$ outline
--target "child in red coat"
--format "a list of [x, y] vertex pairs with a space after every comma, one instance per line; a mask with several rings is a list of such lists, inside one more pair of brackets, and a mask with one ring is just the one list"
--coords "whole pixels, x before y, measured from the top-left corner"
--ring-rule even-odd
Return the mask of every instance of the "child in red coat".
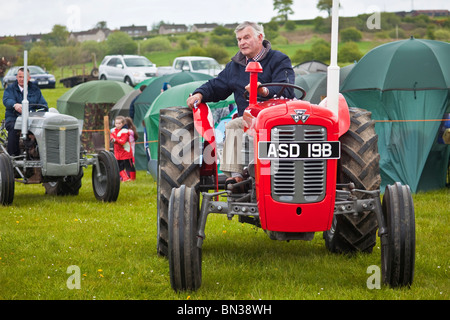
[[115, 119], [115, 127], [111, 131], [110, 138], [114, 145], [114, 154], [118, 162], [120, 172], [120, 176], [122, 181], [129, 181], [130, 177], [128, 176], [127, 171], [130, 171], [131, 167], [133, 164], [133, 154], [130, 142], [129, 141], [129, 131], [127, 127], [125, 127], [125, 118], [122, 116], [117, 116]]

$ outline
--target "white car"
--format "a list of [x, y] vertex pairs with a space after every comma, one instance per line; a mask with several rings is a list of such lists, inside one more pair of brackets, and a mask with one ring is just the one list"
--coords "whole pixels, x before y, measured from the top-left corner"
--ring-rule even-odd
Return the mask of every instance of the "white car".
[[213, 58], [200, 56], [186, 56], [175, 58], [172, 67], [158, 67], [158, 75], [187, 71], [208, 74], [214, 77], [218, 75], [224, 68]]
[[134, 86], [142, 81], [152, 77], [155, 77], [157, 73], [157, 66], [154, 64], [144, 56], [132, 55], [110, 55], [105, 57], [99, 67], [99, 80], [109, 80], [122, 81], [132, 86]]

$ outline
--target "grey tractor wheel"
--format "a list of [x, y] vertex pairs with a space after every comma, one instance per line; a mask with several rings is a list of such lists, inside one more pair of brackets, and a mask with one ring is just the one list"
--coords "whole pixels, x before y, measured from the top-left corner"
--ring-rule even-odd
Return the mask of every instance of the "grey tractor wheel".
[[8, 155], [4, 153], [0, 153], [0, 203], [5, 206], [12, 204], [14, 197], [15, 186], [14, 173], [14, 169], [11, 161]]
[[95, 196], [97, 200], [107, 202], [115, 202], [118, 197], [120, 189], [120, 180], [119, 169], [118, 164], [116, 159], [112, 153], [108, 151], [103, 150], [98, 153], [98, 166], [94, 165], [92, 171], [92, 183], [94, 191]]
[[[371, 113], [363, 109], [349, 108], [351, 123], [349, 130], [340, 138], [341, 144], [341, 157], [338, 163], [338, 168], [337, 177], [338, 183], [343, 183], [354, 182], [356, 189], [375, 190], [379, 189], [381, 181], [379, 166], [380, 157], [378, 151], [378, 137], [375, 131], [375, 123], [371, 119]], [[347, 214], [335, 215], [333, 219], [331, 229], [323, 234], [326, 246], [329, 251], [336, 253], [345, 253], [362, 252], [371, 253], [376, 242], [376, 232], [378, 228], [378, 224], [376, 216], [374, 212], [364, 212], [357, 215]], [[363, 194], [360, 198], [364, 198]]]

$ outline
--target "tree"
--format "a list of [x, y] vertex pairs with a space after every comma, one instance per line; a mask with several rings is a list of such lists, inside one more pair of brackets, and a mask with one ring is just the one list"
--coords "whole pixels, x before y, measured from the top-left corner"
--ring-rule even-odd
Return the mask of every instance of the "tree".
[[97, 22], [94, 28], [97, 29], [107, 29], [107, 22], [105, 21], [100, 21], [98, 22]]
[[54, 25], [51, 32], [42, 36], [43, 40], [48, 44], [56, 46], [62, 46], [66, 45], [69, 37], [69, 33], [67, 30], [66, 26], [60, 25]]
[[288, 14], [293, 14], [294, 12], [291, 8], [291, 7], [293, 4], [293, 0], [274, 0], [273, 2], [274, 10], [278, 11], [279, 15], [279, 16], [284, 17], [284, 20], [287, 21], [288, 19]]
[[[333, 0], [319, 0], [317, 6], [315, 7], [321, 11], [325, 11], [327, 12], [329, 17], [331, 16], [332, 6], [332, 4]], [[341, 8], [341, 6], [339, 3], [339, 8]]]

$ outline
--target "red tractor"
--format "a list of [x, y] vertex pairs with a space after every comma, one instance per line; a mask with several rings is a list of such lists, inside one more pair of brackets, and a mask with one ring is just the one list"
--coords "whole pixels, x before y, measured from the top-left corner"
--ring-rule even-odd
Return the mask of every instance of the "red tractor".
[[[218, 178], [216, 145], [210, 110], [206, 104], [200, 104], [194, 109], [174, 107], [161, 110], [159, 132], [158, 215], [158, 253], [169, 260], [171, 285], [174, 290], [197, 290], [201, 284], [202, 244], [204, 239], [207, 216], [212, 213], [227, 215], [228, 219], [238, 216], [240, 222], [249, 223], [262, 228], [272, 240], [312, 240], [315, 232], [323, 232], [326, 247], [334, 253], [371, 252], [376, 242], [377, 228], [381, 244], [382, 275], [384, 282], [392, 287], [411, 285], [413, 280], [415, 252], [415, 232], [414, 209], [409, 187], [397, 183], [387, 186], [381, 203], [380, 190], [379, 158], [376, 134], [370, 112], [360, 109], [349, 108], [344, 98], [340, 95], [338, 115], [326, 107], [327, 98], [319, 105], [296, 99], [277, 98], [262, 102], [256, 102], [256, 77], [251, 76], [250, 103], [244, 113], [245, 131], [242, 138], [246, 179], [242, 182], [231, 186], [235, 190], [223, 190]], [[246, 68], [253, 76], [258, 71], [259, 63], [253, 62]], [[277, 83], [262, 86], [279, 86], [305, 91], [295, 85]], [[218, 195], [227, 200], [218, 202]]]
[[[323, 232], [326, 248], [335, 253], [371, 252], [376, 242], [377, 228], [381, 244], [381, 267], [383, 282], [391, 287], [410, 286], [413, 282], [415, 258], [415, 225], [414, 208], [409, 187], [398, 183], [386, 187], [382, 202], [380, 196], [379, 156], [374, 123], [371, 119], [371, 113], [362, 109], [349, 108], [343, 96], [338, 93], [339, 71], [337, 60], [338, 0], [333, 0], [332, 16], [331, 57], [328, 72], [327, 97], [318, 106], [302, 100], [306, 92], [301, 88], [287, 83], [268, 83], [261, 85], [281, 87], [278, 98], [257, 102], [257, 79], [262, 67], [256, 62], [249, 63], [247, 70], [250, 74], [249, 105], [243, 114], [244, 132], [235, 136], [241, 142], [245, 180], [230, 186], [227, 191], [219, 181], [216, 142], [211, 112], [206, 104], [200, 104], [194, 109], [173, 107], [161, 110], [159, 128], [157, 252], [169, 260], [171, 286], [175, 291], [196, 290], [201, 286], [202, 264], [202, 248], [208, 214], [225, 214], [229, 220], [238, 215], [239, 222], [252, 224], [263, 229], [271, 239], [284, 241], [295, 240], [312, 240], [315, 232]], [[286, 99], [281, 96], [286, 88], [301, 91], [297, 99]]]

